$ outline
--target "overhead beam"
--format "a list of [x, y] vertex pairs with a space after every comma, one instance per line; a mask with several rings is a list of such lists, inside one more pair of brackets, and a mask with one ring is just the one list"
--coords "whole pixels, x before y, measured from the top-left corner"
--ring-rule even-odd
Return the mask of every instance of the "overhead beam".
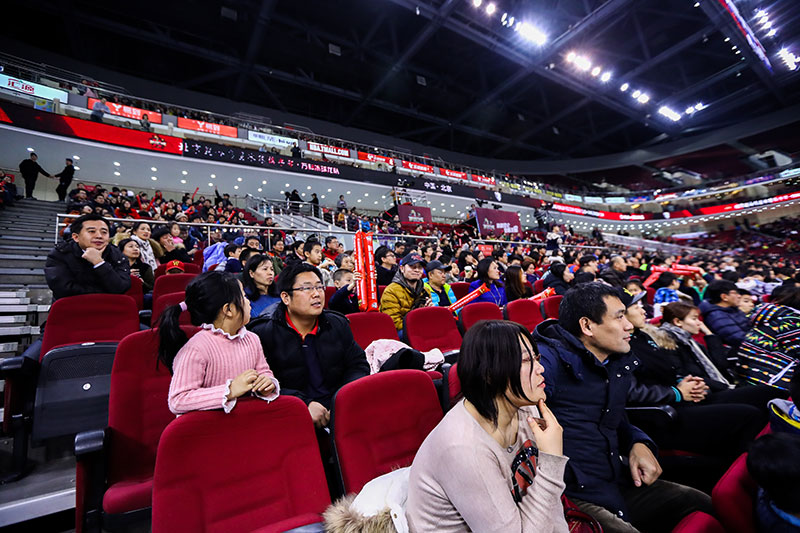
[[238, 69], [234, 68], [224, 68], [214, 71], [213, 70], [202, 75], [177, 83], [176, 86], [186, 89], [230, 76], [238, 72]]
[[262, 0], [250, 38], [242, 68], [233, 90], [232, 99], [236, 100], [240, 98], [246, 82], [251, 75], [256, 56], [261, 47], [267, 26], [271, 15], [278, 0]]

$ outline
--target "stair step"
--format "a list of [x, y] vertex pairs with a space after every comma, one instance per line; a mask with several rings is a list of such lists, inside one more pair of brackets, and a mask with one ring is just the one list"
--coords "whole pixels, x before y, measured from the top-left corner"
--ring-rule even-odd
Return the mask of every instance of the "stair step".
[[31, 326], [23, 325], [21, 326], [0, 326], [0, 337], [18, 336], [33, 335], [38, 335], [40, 332], [40, 326]]
[[[18, 297], [0, 297], [0, 306], [7, 305], [25, 305], [30, 304], [30, 298], [17, 296]], [[2, 294], [8, 294], [7, 292]], [[24, 291], [18, 291], [21, 292], [26, 292]]]
[[39, 243], [52, 242], [52, 238], [34, 237], [27, 236], [28, 234], [24, 230], [20, 230], [18, 234], [0, 233], [1, 238], [0, 242], [7, 245], [14, 244], [16, 245], [21, 244], [25, 244], [29, 245], [32, 243]]
[[29, 230], [24, 228], [16, 228], [12, 229], [0, 229], [0, 237], [10, 237], [16, 239], [23, 237], [30, 240], [41, 241], [51, 239], [55, 236], [54, 232], [48, 231]]
[[39, 255], [46, 256], [53, 247], [54, 245], [49, 241], [38, 243], [33, 243], [29, 242], [25, 245], [17, 244], [12, 245], [8, 244], [6, 239], [2, 239], [0, 242], [0, 253], [10, 255], [25, 255], [23, 256]]
[[49, 288], [46, 282], [36, 283], [25, 283], [24, 287], [20, 287], [21, 283], [8, 283], [0, 280], [0, 290], [9, 289], [16, 289], [23, 288], [27, 290], [48, 290]]
[[25, 325], [27, 318], [25, 315], [0, 315], [0, 324], [5, 325]]
[[8, 355], [16, 354], [19, 344], [18, 342], [8, 342], [4, 343], [0, 343], [0, 354], [10, 354]]
[[5, 221], [0, 221], [0, 233], [9, 230], [9, 231], [18, 230], [29, 230], [38, 233], [53, 232], [54, 225], [40, 222], [38, 223], [14, 220], [7, 220]]
[[21, 290], [15, 291], [4, 291], [0, 292], [0, 299], [5, 298], [23, 298], [27, 296], [27, 291]]
[[46, 280], [43, 273], [39, 274], [30, 273], [28, 274], [0, 274], [0, 284], [5, 284], [9, 285], [17, 284], [17, 286], [24, 286], [30, 288], [31, 284], [43, 285], [46, 286]]
[[30, 258], [8, 259], [4, 259], [0, 258], [0, 263], [7, 267], [19, 269], [23, 269], [23, 268], [40, 270], [44, 269], [46, 262], [46, 258], [42, 258], [41, 256], [31, 256]]
[[15, 313], [45, 313], [50, 311], [50, 305], [24, 304], [19, 304], [15, 305], [11, 304], [0, 305], [0, 315], [5, 315]]

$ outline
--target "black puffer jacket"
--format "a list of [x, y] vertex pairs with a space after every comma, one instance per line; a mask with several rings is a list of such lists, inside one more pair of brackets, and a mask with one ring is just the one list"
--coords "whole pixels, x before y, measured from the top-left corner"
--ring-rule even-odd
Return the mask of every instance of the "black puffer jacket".
[[122, 294], [129, 290], [131, 285], [129, 263], [127, 259], [117, 247], [109, 244], [103, 252], [102, 256], [105, 262], [96, 268], [88, 261], [82, 258], [83, 252], [77, 242], [71, 240], [59, 243], [48, 255], [45, 268], [45, 275], [48, 285], [52, 291], [54, 301], [60, 298], [77, 295], [99, 293]]
[[[641, 362], [635, 370], [628, 395], [628, 404], [633, 405], [661, 405], [679, 402], [680, 398], [676, 394], [677, 389], [673, 386], [682, 378], [680, 360], [675, 350], [677, 346], [670, 336], [652, 326], [648, 326], [645, 331], [637, 329], [632, 333], [630, 344], [632, 354]], [[646, 331], [653, 332], [653, 336], [649, 335]]]
[[329, 408], [333, 394], [344, 385], [359, 378], [369, 375], [370, 371], [364, 350], [356, 344], [347, 318], [337, 312], [326, 310], [320, 315], [314, 345], [323, 376], [325, 388], [331, 393], [331, 398], [309, 398], [305, 392], [309, 384], [308, 370], [302, 348], [303, 342], [300, 336], [286, 321], [286, 306], [280, 301], [272, 313], [263, 314], [249, 323], [247, 329], [259, 335], [268, 364], [281, 385], [281, 393], [298, 397], [307, 403], [317, 401]]

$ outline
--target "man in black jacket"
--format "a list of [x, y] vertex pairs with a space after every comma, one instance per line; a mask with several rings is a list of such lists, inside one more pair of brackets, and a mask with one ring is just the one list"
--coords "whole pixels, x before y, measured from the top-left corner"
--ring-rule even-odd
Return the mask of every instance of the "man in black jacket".
[[39, 172], [47, 177], [51, 177], [37, 162], [38, 157], [36, 153], [31, 153], [29, 158], [22, 161], [19, 166], [19, 169], [25, 181], [25, 197], [27, 198], [34, 199], [33, 193]]
[[72, 159], [67, 158], [66, 161], [65, 168], [60, 173], [53, 175], [59, 179], [59, 184], [56, 189], [60, 201], [65, 201], [68, 189], [73, 179], [75, 170]]
[[260, 337], [268, 364], [281, 384], [281, 393], [298, 397], [306, 403], [316, 427], [321, 428], [328, 425], [334, 395], [343, 385], [369, 374], [369, 368], [364, 351], [355, 342], [347, 319], [341, 314], [323, 309], [325, 290], [319, 270], [311, 264], [298, 262], [288, 266], [282, 271], [278, 281], [278, 290], [281, 300], [273, 312], [260, 316], [249, 323], [248, 329]]
[[59, 243], [48, 255], [45, 268], [45, 275], [48, 285], [53, 293], [53, 300], [69, 296], [97, 293], [124, 294], [129, 289], [131, 284], [128, 260], [116, 246], [109, 246], [109, 224], [102, 216], [95, 214], [87, 214], [76, 219], [70, 226], [71, 240]]

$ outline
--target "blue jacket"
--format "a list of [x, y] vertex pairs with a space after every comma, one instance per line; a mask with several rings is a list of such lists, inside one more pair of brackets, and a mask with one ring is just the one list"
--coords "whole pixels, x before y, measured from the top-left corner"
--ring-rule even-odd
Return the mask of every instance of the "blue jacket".
[[713, 333], [719, 337], [726, 344], [732, 346], [741, 343], [752, 326], [747, 316], [736, 307], [723, 307], [713, 304], [708, 301], [702, 301], [699, 307], [704, 322]]
[[642, 431], [629, 423], [625, 412], [626, 398], [631, 385], [632, 374], [640, 363], [631, 353], [611, 355], [604, 365], [574, 336], [562, 328], [556, 320], [547, 320], [536, 327], [534, 335], [545, 371], [547, 402], [563, 429], [563, 450], [569, 460], [565, 474], [566, 496], [600, 505], [625, 520], [630, 521], [625, 503], [619, 489], [623, 485], [633, 485], [626, 459], [633, 445], [638, 442], [644, 443], [656, 454], [657, 449], [653, 441]]
[[339, 312], [344, 315], [359, 312], [358, 298], [355, 294], [350, 292], [347, 285], [345, 285], [337, 290], [331, 297], [328, 303], [328, 309]]
[[[481, 302], [489, 302], [494, 303], [501, 307], [505, 306], [507, 302], [504, 288], [497, 284], [492, 284], [489, 291], [484, 293], [470, 303]], [[479, 279], [470, 283], [470, 292], [471, 292], [477, 289], [483, 284]]]

